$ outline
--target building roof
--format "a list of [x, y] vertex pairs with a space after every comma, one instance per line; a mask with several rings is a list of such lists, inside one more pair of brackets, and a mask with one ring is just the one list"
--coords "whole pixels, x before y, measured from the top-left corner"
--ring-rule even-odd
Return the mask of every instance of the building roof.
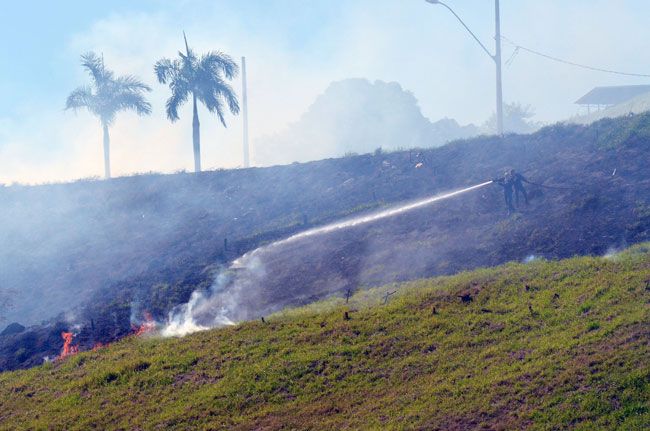
[[575, 103], [581, 105], [614, 105], [625, 102], [643, 94], [650, 92], [650, 85], [631, 85], [627, 86], [596, 87], [576, 101]]

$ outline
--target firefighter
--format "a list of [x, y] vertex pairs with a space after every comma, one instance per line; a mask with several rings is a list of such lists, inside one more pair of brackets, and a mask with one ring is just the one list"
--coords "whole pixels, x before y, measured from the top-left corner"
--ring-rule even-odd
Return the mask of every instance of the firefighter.
[[504, 197], [505, 201], [508, 211], [508, 216], [516, 211], [513, 205], [513, 199], [514, 183], [512, 178], [509, 172], [507, 170], [503, 177], [492, 180], [497, 184], [503, 188], [504, 192]]
[[512, 180], [513, 184], [516, 206], [519, 207], [519, 197], [520, 193], [523, 195], [524, 201], [527, 206], [529, 204], [528, 200], [528, 196], [526, 191], [523, 185], [523, 182], [528, 182], [524, 176], [512, 169], [510, 171], [510, 176]]

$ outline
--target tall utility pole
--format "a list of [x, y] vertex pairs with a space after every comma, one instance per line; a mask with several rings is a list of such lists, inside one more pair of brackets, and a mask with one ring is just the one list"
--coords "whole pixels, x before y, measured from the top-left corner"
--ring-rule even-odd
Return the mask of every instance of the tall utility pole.
[[500, 9], [499, 0], [495, 0], [495, 51], [494, 60], [496, 64], [496, 104], [497, 126], [497, 131], [499, 135], [503, 135], [503, 111], [502, 88], [502, 72], [501, 49], [500, 13]]
[[247, 93], [246, 66], [246, 61], [245, 57], [242, 57], [242, 92], [243, 114], [243, 156], [244, 168], [250, 167], [249, 143], [248, 130], [248, 116]]
[[503, 110], [502, 87], [501, 40], [500, 23], [500, 13], [499, 0], [495, 0], [495, 38], [496, 50], [494, 56], [454, 11], [447, 5], [441, 1], [437, 0], [424, 0], [428, 3], [441, 5], [448, 9], [458, 20], [487, 54], [495, 63], [496, 67], [496, 105], [497, 127], [497, 132], [499, 135], [503, 135]]

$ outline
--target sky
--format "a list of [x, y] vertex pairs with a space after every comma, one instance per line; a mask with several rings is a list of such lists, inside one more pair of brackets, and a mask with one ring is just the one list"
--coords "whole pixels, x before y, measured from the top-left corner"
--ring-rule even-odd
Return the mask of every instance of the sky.
[[[424, 115], [434, 121], [448, 116], [462, 123], [482, 124], [494, 110], [494, 63], [446, 9], [417, 0], [169, 0], [56, 1], [36, 0], [28, 2], [5, 2], [0, 18], [0, 58], [4, 59], [0, 74], [0, 183], [39, 183], [102, 176], [101, 127], [89, 113], [64, 111], [65, 99], [72, 89], [90, 82], [79, 64], [79, 55], [90, 50], [103, 54], [107, 65], [119, 74], [135, 74], [155, 90], [149, 95], [154, 110], [151, 116], [142, 119], [131, 113], [121, 113], [111, 130], [113, 175], [149, 172], [174, 172], [192, 169], [191, 130], [191, 109], [188, 104], [180, 112], [181, 119], [172, 125], [165, 117], [164, 104], [170, 90], [154, 80], [153, 64], [162, 57], [173, 58], [183, 46], [182, 32], [186, 31], [190, 45], [198, 52], [221, 50], [239, 61], [243, 55], [248, 59], [249, 117], [253, 161], [260, 166], [265, 162], [255, 158], [255, 139], [280, 132], [299, 117], [330, 82], [353, 77], [398, 82], [417, 97]], [[642, 0], [501, 0], [503, 35], [521, 45], [578, 63], [638, 73], [650, 73], [650, 28], [645, 20], [650, 14], [650, 2]], [[581, 70], [521, 52], [511, 59], [514, 48], [504, 42], [504, 101], [531, 105], [537, 114], [535, 120], [547, 123], [563, 120], [579, 112], [573, 101], [598, 85], [648, 84], [650, 80]], [[227, 130], [204, 110], [200, 110], [203, 165], [208, 169], [241, 167], [241, 117], [227, 116]], [[491, 51], [494, 47], [494, 2], [490, 0], [446, 0]], [[239, 93], [241, 81], [232, 82]]]

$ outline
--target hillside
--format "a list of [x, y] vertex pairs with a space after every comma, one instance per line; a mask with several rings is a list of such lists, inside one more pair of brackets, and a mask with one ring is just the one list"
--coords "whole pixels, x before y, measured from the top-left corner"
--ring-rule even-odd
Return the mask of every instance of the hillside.
[[[583, 257], [560, 261], [537, 261], [388, 286], [358, 293], [346, 304], [340, 298], [279, 314], [266, 319], [196, 334], [183, 338], [130, 337], [113, 345], [30, 370], [0, 373], [0, 429], [263, 429], [425, 429], [429, 430], [498, 429], [644, 430], [650, 426], [650, 326], [650, 245], [646, 244], [607, 258]], [[384, 292], [397, 292], [383, 305]], [[458, 298], [464, 294], [472, 298], [468, 303]]]
[[58, 355], [62, 347], [61, 331], [73, 331], [82, 350], [129, 335], [132, 324], [140, 325], [147, 310], [157, 321], [164, 321], [171, 309], [188, 301], [192, 293], [213, 291], [221, 270], [237, 257], [261, 245], [328, 222], [486, 181], [513, 167], [523, 172], [536, 185], [528, 185], [531, 202], [512, 216], [506, 215], [502, 192], [496, 185], [396, 217], [286, 245], [259, 257], [264, 277], [244, 299], [235, 302], [236, 318], [258, 318], [288, 306], [303, 305], [332, 295], [343, 296], [346, 291], [495, 265], [533, 255], [554, 259], [587, 254], [601, 255], [612, 249], [650, 240], [650, 115], [641, 115], [591, 124], [547, 127], [534, 134], [475, 138], [432, 149], [369, 154], [286, 166], [175, 175], [147, 175], [104, 181], [91, 181], [30, 187], [16, 186], [0, 188], [0, 242], [0, 289], [12, 289], [14, 306], [7, 318], [29, 327], [23, 332], [0, 336], [0, 370], [40, 365], [45, 357]]

